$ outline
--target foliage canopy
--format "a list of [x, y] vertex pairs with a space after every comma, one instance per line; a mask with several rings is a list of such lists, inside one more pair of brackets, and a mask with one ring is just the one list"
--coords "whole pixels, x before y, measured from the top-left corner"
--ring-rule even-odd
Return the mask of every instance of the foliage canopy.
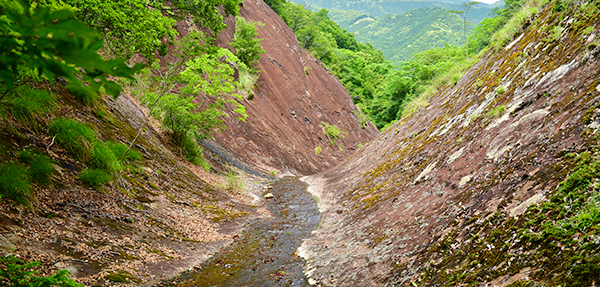
[[116, 97], [122, 90], [118, 84], [110, 80], [106, 76], [112, 76], [130, 78], [141, 66], [137, 65], [133, 69], [122, 60], [104, 61], [97, 52], [103, 43], [99, 34], [95, 32], [82, 22], [73, 19], [74, 14], [69, 9], [53, 11], [52, 7], [39, 5], [33, 8], [28, 0], [18, 1], [6, 1], [0, 2], [0, 60], [3, 64], [0, 68], [0, 93], [0, 99], [6, 95], [13, 92], [15, 88], [33, 80], [47, 79], [51, 81], [56, 77], [63, 77], [71, 81], [82, 81], [87, 83], [95, 92], [102, 87], [108, 93]]

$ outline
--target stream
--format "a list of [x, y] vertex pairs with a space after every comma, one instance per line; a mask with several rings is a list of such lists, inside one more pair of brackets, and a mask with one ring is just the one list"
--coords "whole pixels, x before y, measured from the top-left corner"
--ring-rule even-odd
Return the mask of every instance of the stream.
[[294, 177], [285, 177], [273, 183], [270, 191], [275, 197], [266, 200], [266, 206], [273, 216], [269, 218], [259, 218], [248, 223], [241, 235], [235, 238], [233, 243], [206, 261], [199, 270], [185, 275], [184, 282], [178, 286], [310, 286], [302, 272], [303, 259], [295, 255], [296, 250], [301, 245], [302, 240], [310, 236], [312, 230], [316, 229], [321, 218], [316, 199], [306, 190], [307, 184]]

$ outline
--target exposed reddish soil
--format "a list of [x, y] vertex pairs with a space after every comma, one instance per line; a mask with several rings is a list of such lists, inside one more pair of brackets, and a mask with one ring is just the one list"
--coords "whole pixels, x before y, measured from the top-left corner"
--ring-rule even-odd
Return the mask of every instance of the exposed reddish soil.
[[[428, 106], [395, 124], [342, 164], [323, 173], [307, 177], [311, 190], [321, 198], [320, 206], [325, 210], [323, 223], [314, 235], [305, 242], [301, 253], [308, 259], [307, 272], [312, 282], [320, 286], [383, 286], [389, 284], [409, 286], [418, 281], [419, 273], [442, 260], [431, 256], [427, 250], [454, 229], [457, 233], [455, 250], [462, 244], [468, 244], [475, 216], [482, 215], [481, 222], [498, 211], [507, 219], [521, 215], [527, 205], [544, 199], [547, 192], [556, 188], [557, 183], [565, 179], [570, 169], [561, 165], [560, 154], [576, 151], [588, 144], [582, 132], [593, 134], [600, 123], [597, 108], [600, 97], [600, 51], [597, 45], [588, 45], [600, 37], [597, 30], [586, 36], [579, 32], [591, 25], [598, 27], [600, 20], [597, 15], [587, 22], [569, 17], [560, 18], [547, 7], [532, 26], [504, 49], [488, 55], [472, 68], [454, 87], [447, 86], [431, 98]], [[549, 40], [548, 28], [560, 24], [564, 29], [559, 39]], [[500, 280], [504, 286], [512, 281]]]
[[[49, 188], [36, 187], [32, 208], [21, 207], [3, 199], [0, 203], [0, 254], [15, 254], [26, 261], [40, 261], [44, 264], [40, 269], [45, 275], [59, 269], [69, 269], [77, 281], [90, 285], [116, 285], [110, 280], [112, 275], [127, 275], [126, 284], [164, 279], [197, 265], [231, 241], [232, 235], [239, 233], [244, 223], [251, 219], [268, 213], [249, 193], [261, 193], [261, 184], [252, 178], [244, 191], [228, 191], [206, 184], [215, 184], [219, 179], [187, 163], [179, 156], [173, 144], [136, 100], [125, 94], [115, 101], [105, 99], [93, 109], [83, 106], [72, 98], [61, 84], [47, 86], [59, 101], [56, 113], [42, 120], [42, 126], [46, 126], [56, 117], [74, 118], [93, 128], [100, 139], [129, 143], [141, 128], [146, 128], [136, 142], [135, 149], [141, 153], [144, 159], [121, 172], [113, 182], [97, 191], [82, 185], [77, 175], [85, 166], [73, 158], [44, 131], [8, 122], [2, 124], [2, 145], [10, 147], [11, 155], [27, 147], [43, 151], [56, 162], [57, 173]], [[356, 109], [344, 87], [301, 48], [294, 35], [278, 16], [263, 1], [247, 1], [241, 12], [247, 19], [266, 23], [259, 31], [266, 52], [260, 62], [261, 75], [254, 99], [243, 102], [249, 115], [245, 123], [239, 122], [232, 117], [226, 120], [227, 131], [216, 135], [216, 140], [239, 156], [242, 160], [267, 172], [275, 171], [279, 174], [310, 174], [327, 169], [357, 150], [357, 146], [373, 138], [379, 132], [369, 123], [362, 129], [352, 111]], [[331, 145], [322, 128], [321, 121], [336, 125], [349, 135]], [[218, 43], [225, 45], [233, 36], [234, 18], [228, 18], [230, 28], [222, 33]], [[180, 22], [177, 29], [185, 33], [186, 23]], [[321, 146], [323, 152], [316, 154], [315, 148]]]
[[[260, 60], [258, 68], [261, 72], [254, 99], [242, 102], [247, 109], [248, 119], [244, 122], [237, 121], [233, 116], [226, 120], [227, 131], [214, 135], [217, 141], [230, 150], [245, 162], [269, 171], [275, 171], [279, 174], [307, 175], [330, 168], [357, 150], [359, 144], [363, 144], [378, 134], [378, 130], [369, 122], [362, 129], [356, 115], [352, 113], [356, 108], [346, 90], [336, 77], [327, 71], [300, 46], [294, 34], [280, 17], [262, 1], [246, 0], [240, 13], [245, 19], [265, 23], [258, 30], [260, 38], [265, 39], [260, 43], [265, 51]], [[348, 132], [347, 137], [332, 144], [324, 133], [321, 121], [336, 125], [343, 131]], [[231, 16], [227, 21], [228, 29], [221, 32], [217, 44], [226, 47], [233, 37], [235, 19]], [[320, 146], [322, 150], [318, 156], [314, 149]]]

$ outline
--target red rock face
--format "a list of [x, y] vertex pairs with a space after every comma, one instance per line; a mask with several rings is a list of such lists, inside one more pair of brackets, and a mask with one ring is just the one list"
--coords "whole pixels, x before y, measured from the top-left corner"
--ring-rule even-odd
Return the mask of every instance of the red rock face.
[[[568, 167], [560, 164], [562, 160], [558, 154], [576, 151], [590, 144], [581, 132], [592, 133], [600, 124], [597, 105], [600, 98], [600, 49], [590, 44], [599, 34], [583, 36], [577, 33], [582, 24], [551, 13], [551, 7], [546, 7], [536, 19], [537, 27], [532, 26], [505, 48], [490, 54], [470, 69], [454, 87], [447, 86], [431, 98], [427, 107], [395, 124], [342, 164], [323, 173], [308, 177], [309, 189], [321, 198], [320, 205], [325, 211], [322, 224], [315, 234], [305, 242], [302, 253], [308, 259], [307, 274], [321, 286], [410, 286], [416, 282], [425, 287], [428, 281], [419, 281], [419, 274], [441, 262], [444, 257], [436, 257], [430, 248], [451, 233], [454, 241], [447, 254], [466, 246], [479, 229], [471, 228], [497, 214], [499, 221], [485, 226], [495, 227], [522, 214], [527, 205], [545, 199], [569, 173]], [[549, 41], [542, 27], [558, 26], [565, 28], [559, 39]], [[599, 25], [600, 19], [596, 16], [586, 25]], [[445, 268], [461, 268], [460, 262]], [[485, 285], [483, 275], [479, 286]]]
[[[364, 144], [378, 134], [378, 130], [369, 122], [365, 128], [361, 128], [356, 115], [351, 113], [357, 109], [342, 84], [301, 48], [294, 34], [279, 16], [264, 1], [246, 0], [240, 13], [245, 19], [265, 23], [258, 30], [262, 46], [265, 51], [260, 60], [258, 68], [261, 72], [254, 98], [241, 103], [247, 108], [248, 119], [244, 122], [237, 121], [233, 115], [225, 120], [227, 128], [224, 132], [214, 135], [217, 142], [224, 146], [245, 162], [269, 171], [292, 174], [305, 175], [328, 169], [356, 151], [359, 144]], [[349, 132], [346, 137], [332, 144], [324, 133], [321, 121], [338, 126], [342, 131]], [[217, 44], [223, 47], [230, 47], [226, 44], [232, 40], [235, 23], [231, 16], [227, 21], [228, 29], [221, 32]], [[321, 147], [321, 153], [317, 156], [316, 147]]]

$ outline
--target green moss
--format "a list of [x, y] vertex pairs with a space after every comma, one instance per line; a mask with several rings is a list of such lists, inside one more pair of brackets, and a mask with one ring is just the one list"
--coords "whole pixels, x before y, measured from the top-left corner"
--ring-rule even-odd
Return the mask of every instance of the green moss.
[[219, 223], [223, 223], [251, 214], [247, 212], [241, 212], [234, 209], [233, 208], [231, 212], [223, 208], [219, 207], [215, 205], [207, 204], [201, 204], [203, 205], [198, 204], [197, 206], [207, 213], [213, 216], [211, 219], [215, 222]]
[[111, 282], [120, 283], [139, 283], [143, 280], [138, 279], [130, 273], [126, 271], [119, 270], [115, 272], [110, 272], [110, 273], [104, 276], [104, 279]]
[[172, 260], [173, 258], [173, 257], [168, 255], [162, 251], [158, 249], [149, 249], [148, 251], [152, 253], [156, 254], [168, 260]]

